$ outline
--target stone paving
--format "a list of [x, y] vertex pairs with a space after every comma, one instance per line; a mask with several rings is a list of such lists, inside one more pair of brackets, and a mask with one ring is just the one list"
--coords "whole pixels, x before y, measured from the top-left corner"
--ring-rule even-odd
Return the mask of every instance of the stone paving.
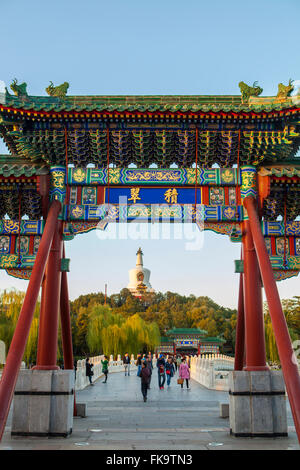
[[71, 436], [67, 438], [27, 438], [10, 436], [11, 411], [2, 441], [0, 445], [0, 450], [160, 450], [263, 450], [300, 450], [289, 406], [288, 411], [289, 436], [285, 438], [232, 438], [229, 433], [229, 419], [219, 418], [219, 403], [228, 403], [228, 392], [210, 391], [192, 380], [190, 391], [177, 385], [177, 376], [173, 378], [170, 387], [165, 386], [164, 390], [159, 390], [156, 370], [154, 370], [147, 403], [143, 403], [140, 387], [140, 381], [135, 372], [128, 377], [121, 372], [108, 375], [108, 381], [105, 385], [102, 378], [98, 379], [94, 385], [76, 393], [76, 402], [87, 404], [87, 418], [75, 417]]

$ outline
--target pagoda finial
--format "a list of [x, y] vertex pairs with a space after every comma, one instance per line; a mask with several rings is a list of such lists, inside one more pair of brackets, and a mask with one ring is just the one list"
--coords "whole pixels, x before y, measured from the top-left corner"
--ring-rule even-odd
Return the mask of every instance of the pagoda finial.
[[143, 253], [141, 247], [139, 247], [139, 248], [136, 254], [137, 254], [136, 266], [143, 266], [143, 257], [142, 259]]

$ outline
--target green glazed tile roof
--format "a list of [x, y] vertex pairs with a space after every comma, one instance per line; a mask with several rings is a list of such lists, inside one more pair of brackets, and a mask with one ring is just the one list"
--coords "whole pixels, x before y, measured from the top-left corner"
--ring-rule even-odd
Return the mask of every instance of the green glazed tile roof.
[[227, 342], [223, 339], [218, 337], [205, 337], [203, 340], [203, 342], [215, 342], [224, 343]]
[[279, 100], [275, 97], [264, 97], [250, 98], [249, 103], [242, 104], [241, 95], [143, 95], [121, 96], [116, 95], [92, 96], [67, 96], [62, 99], [57, 97], [45, 96], [31, 96], [19, 97], [6, 93], [0, 95], [0, 104], [9, 107], [33, 111], [56, 112], [84, 112], [101, 111], [116, 112], [131, 112], [135, 111], [140, 112], [177, 112], [218, 112], [222, 111], [227, 112], [247, 112], [251, 111], [258, 112], [265, 112], [284, 109], [295, 106], [291, 98], [287, 98], [285, 101]]
[[165, 337], [161, 337], [161, 343], [173, 343], [173, 339]]
[[166, 334], [167, 335], [169, 336], [174, 335], [185, 335], [198, 334], [203, 335], [207, 334], [207, 332], [198, 328], [174, 328], [172, 329], [167, 331]]
[[24, 176], [29, 177], [35, 175], [39, 175], [48, 174], [49, 170], [47, 166], [43, 162], [38, 164], [31, 162], [25, 159], [19, 157], [15, 155], [0, 155], [0, 175], [6, 177], [13, 176], [17, 177], [20, 176]]

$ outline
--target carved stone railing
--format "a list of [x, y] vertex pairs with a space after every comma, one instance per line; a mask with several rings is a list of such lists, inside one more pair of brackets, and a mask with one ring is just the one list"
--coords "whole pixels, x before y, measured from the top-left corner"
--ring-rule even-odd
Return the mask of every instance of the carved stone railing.
[[209, 389], [228, 391], [229, 387], [228, 381], [229, 379], [229, 372], [234, 369], [234, 358], [228, 356], [217, 354], [197, 356], [191, 357], [190, 370], [192, 379]]

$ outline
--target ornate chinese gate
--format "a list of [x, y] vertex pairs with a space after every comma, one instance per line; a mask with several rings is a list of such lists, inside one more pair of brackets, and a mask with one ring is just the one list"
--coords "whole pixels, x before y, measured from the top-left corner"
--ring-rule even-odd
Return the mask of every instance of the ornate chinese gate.
[[258, 97], [257, 88], [241, 86], [242, 96], [66, 96], [67, 84], [46, 89], [49, 96], [28, 96], [25, 84], [18, 85], [15, 81], [10, 88], [15, 92], [0, 95], [0, 133], [11, 154], [0, 156], [0, 267], [13, 276], [29, 280], [26, 296], [2, 378], [0, 396], [0, 425], [3, 432], [40, 287], [42, 292], [37, 361], [37, 369], [55, 369], [59, 310], [61, 314], [65, 368], [73, 369], [73, 362], [67, 281], [68, 261], [65, 257], [64, 242], [81, 233], [94, 229], [101, 221], [103, 229], [108, 221], [173, 221], [204, 222], [204, 230], [212, 230], [242, 244], [241, 259], [236, 265], [236, 271], [241, 273], [235, 365], [236, 370], [266, 370], [261, 287], [263, 282], [266, 293], [287, 389], [297, 430], [300, 436], [300, 381], [275, 282], [298, 274], [300, 267], [300, 222], [296, 219], [300, 214], [300, 159], [295, 157], [300, 143], [299, 123], [300, 107], [287, 86], [275, 97]]

